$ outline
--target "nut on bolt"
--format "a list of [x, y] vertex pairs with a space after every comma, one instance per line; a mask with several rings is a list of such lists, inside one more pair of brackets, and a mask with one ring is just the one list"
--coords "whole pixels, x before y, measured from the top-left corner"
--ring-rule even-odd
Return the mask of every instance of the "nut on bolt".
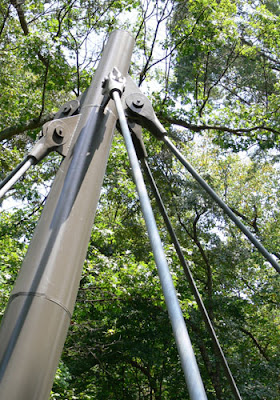
[[64, 135], [63, 131], [63, 127], [61, 125], [57, 125], [59, 126], [55, 127], [54, 132], [54, 134], [58, 135], [59, 137], [63, 137]]
[[70, 112], [72, 108], [72, 105], [71, 104], [67, 104], [67, 106], [66, 104], [63, 110], [64, 113], [66, 114]]
[[141, 99], [140, 98], [133, 100], [133, 101], [132, 103], [134, 107], [138, 108], [142, 108], [144, 104], [144, 101]]

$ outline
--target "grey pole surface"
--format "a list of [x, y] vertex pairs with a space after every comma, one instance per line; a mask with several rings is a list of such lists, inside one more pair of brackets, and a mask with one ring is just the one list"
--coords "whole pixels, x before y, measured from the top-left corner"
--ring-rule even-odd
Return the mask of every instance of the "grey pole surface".
[[102, 91], [102, 82], [112, 70], [115, 65], [123, 75], [127, 75], [134, 43], [132, 36], [125, 31], [117, 31], [111, 34], [92, 82], [81, 108], [81, 116], [75, 131], [70, 149], [59, 170], [38, 224], [7, 306], [0, 330], [0, 400], [48, 400], [56, 370], [63, 347], [77, 295], [80, 278], [102, 185], [116, 121], [115, 106], [113, 101], [109, 102], [105, 110], [101, 104], [104, 98]]
[[112, 95], [115, 101], [119, 117], [119, 121], [122, 133], [124, 137], [129, 157], [134, 179], [137, 189], [147, 229], [155, 259], [163, 291], [177, 346], [179, 352], [182, 365], [191, 400], [203, 400], [207, 399], [191, 343], [187, 330], [184, 319], [169, 270], [151, 206], [144, 181], [131, 137], [123, 110], [120, 96], [118, 91], [114, 91]]

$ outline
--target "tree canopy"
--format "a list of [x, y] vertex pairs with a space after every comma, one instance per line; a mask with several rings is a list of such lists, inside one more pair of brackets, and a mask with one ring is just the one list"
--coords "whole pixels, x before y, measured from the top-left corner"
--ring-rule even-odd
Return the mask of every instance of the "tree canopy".
[[[44, 123], [51, 120], [64, 103], [81, 95], [88, 87], [109, 34], [116, 29], [129, 30], [135, 38], [135, 48], [129, 74], [152, 102], [155, 112], [173, 140], [194, 167], [276, 259], [280, 259], [279, 239], [279, 125], [280, 89], [279, 82], [280, 60], [280, 10], [278, 1], [198, 0], [112, 0], [12, 1], [0, 0], [0, 162], [0, 181], [15, 168], [32, 147]], [[156, 399], [187, 399], [188, 395], [142, 215], [122, 137], [116, 132], [111, 151], [103, 190], [89, 245], [76, 305], [50, 399]], [[243, 399], [279, 400], [280, 290], [279, 276], [170, 153], [163, 143], [144, 131], [149, 164], [193, 275]], [[0, 285], [1, 319], [19, 269], [61, 159], [58, 154], [52, 154], [30, 171], [2, 198], [0, 220]], [[233, 398], [227, 380], [165, 226], [151, 194], [156, 220], [209, 400]]]

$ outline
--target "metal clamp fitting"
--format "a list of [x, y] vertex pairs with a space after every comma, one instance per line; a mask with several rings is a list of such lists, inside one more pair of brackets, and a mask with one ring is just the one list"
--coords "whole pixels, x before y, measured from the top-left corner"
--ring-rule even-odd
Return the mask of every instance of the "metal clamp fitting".
[[116, 67], [114, 67], [112, 71], [112, 72], [109, 73], [108, 78], [107, 78], [103, 81], [102, 86], [103, 89], [102, 94], [107, 95], [111, 98], [114, 91], [118, 91], [121, 97], [123, 93], [125, 88], [126, 79]]
[[31, 152], [30, 151], [29, 156], [34, 158], [38, 162], [44, 158], [47, 154], [54, 150], [61, 154], [61, 155], [66, 156], [70, 145], [70, 140], [74, 132], [80, 118], [80, 114], [66, 118], [53, 120], [43, 125], [43, 135], [39, 141], [35, 145]]

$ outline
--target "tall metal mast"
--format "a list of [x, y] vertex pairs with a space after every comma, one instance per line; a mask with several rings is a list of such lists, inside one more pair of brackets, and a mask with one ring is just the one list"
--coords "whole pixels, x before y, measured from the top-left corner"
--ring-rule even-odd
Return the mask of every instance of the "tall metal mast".
[[127, 75], [134, 43], [132, 36], [125, 31], [116, 31], [110, 37], [91, 85], [83, 102], [78, 123], [68, 153], [60, 167], [11, 295], [0, 330], [0, 398], [10, 400], [48, 400], [53, 380], [63, 347], [75, 302], [82, 270], [102, 184], [116, 121], [115, 107], [111, 100], [104, 111], [103, 104], [102, 83], [115, 66], [125, 76]]

